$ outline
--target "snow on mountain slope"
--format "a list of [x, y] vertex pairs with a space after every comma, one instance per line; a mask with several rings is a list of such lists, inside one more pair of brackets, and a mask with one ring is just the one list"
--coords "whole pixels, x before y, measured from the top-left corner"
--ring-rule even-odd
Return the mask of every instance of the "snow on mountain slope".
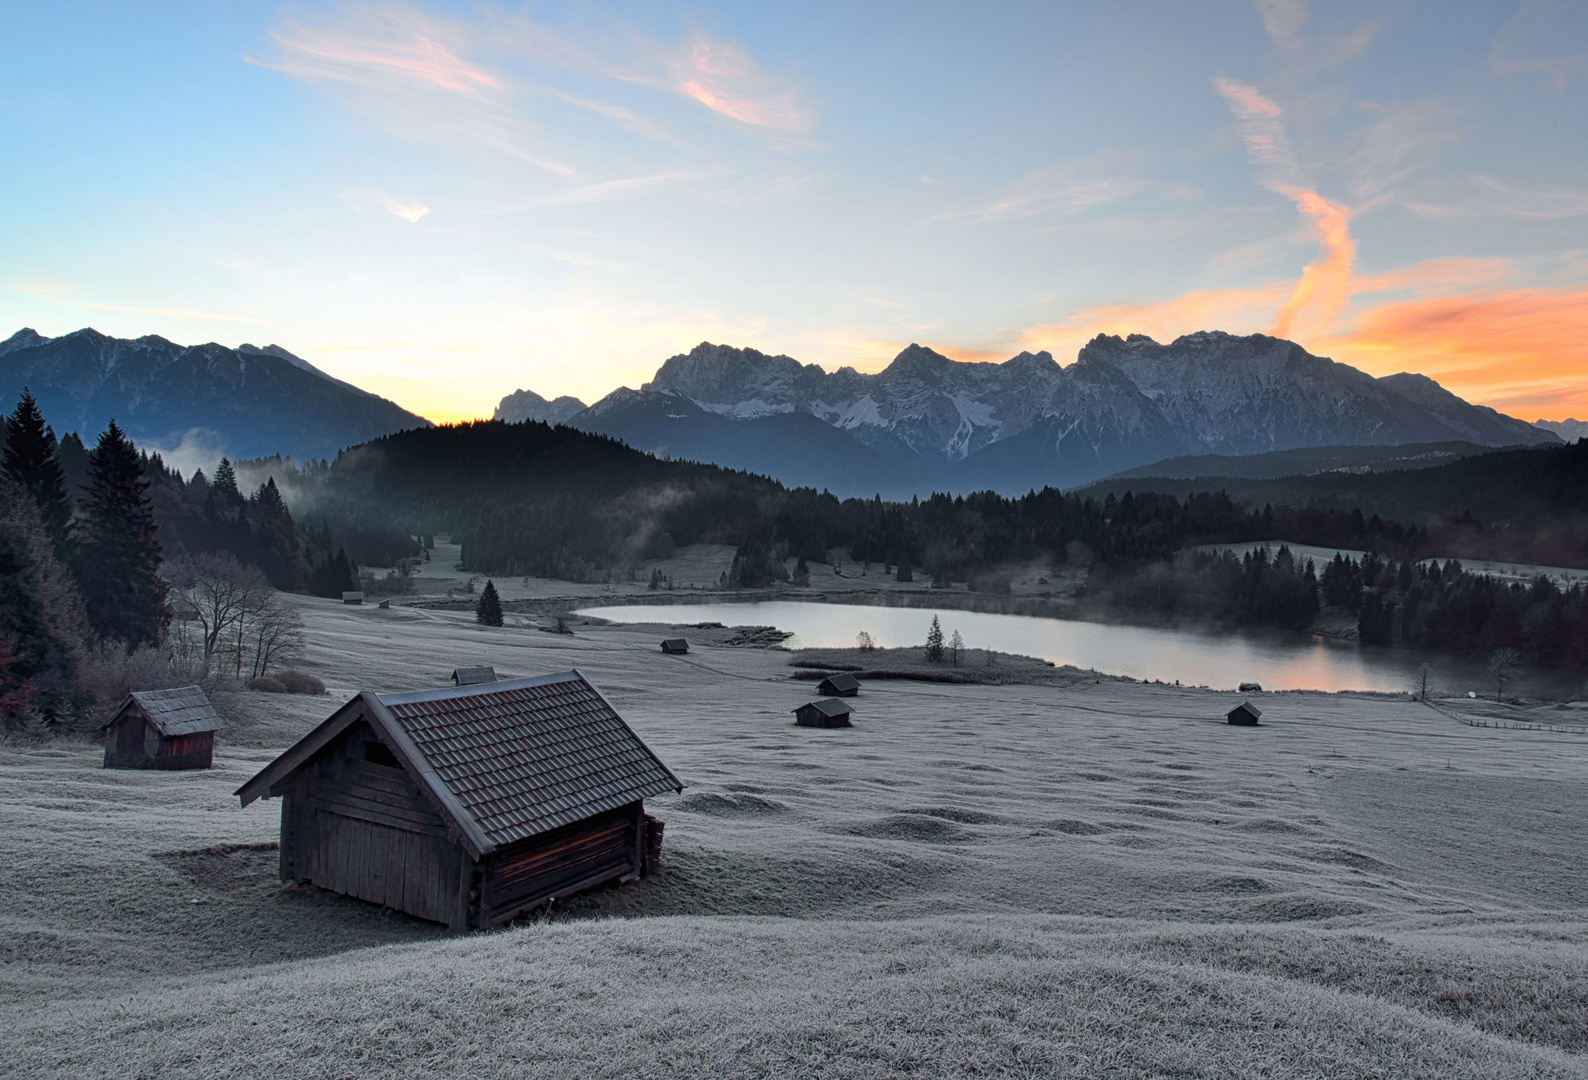
[[51, 339], [25, 328], [0, 344], [0, 398], [11, 403], [27, 385], [57, 433], [75, 430], [90, 442], [112, 417], [140, 444], [174, 446], [195, 431], [208, 433], [205, 442], [236, 458], [282, 453], [300, 457], [331, 457], [342, 448], [429, 422], [388, 400], [331, 377], [278, 346], [228, 348], [215, 343], [183, 347], [153, 334], [133, 340], [109, 337], [89, 328]]
[[735, 422], [791, 413], [809, 414], [849, 434], [854, 440], [954, 490], [1024, 491], [1029, 486], [1078, 484], [1167, 457], [1190, 454], [1248, 454], [1308, 446], [1390, 444], [1457, 440], [1495, 446], [1554, 441], [1551, 432], [1465, 401], [1423, 376], [1403, 374], [1378, 379], [1281, 339], [1202, 331], [1163, 345], [1143, 335], [1099, 336], [1082, 349], [1075, 364], [1061, 368], [1048, 353], [1023, 353], [1003, 363], [961, 363], [913, 343], [880, 372], [866, 375], [847, 367], [831, 372], [787, 357], [707, 343], [667, 360], [641, 390], [618, 390], [570, 421], [577, 427], [650, 395], [675, 394], [707, 413]]

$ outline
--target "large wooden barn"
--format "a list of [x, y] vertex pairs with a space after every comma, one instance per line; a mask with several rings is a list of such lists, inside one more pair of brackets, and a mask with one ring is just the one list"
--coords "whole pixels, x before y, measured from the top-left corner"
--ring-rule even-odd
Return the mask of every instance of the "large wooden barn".
[[627, 880], [655, 870], [662, 824], [644, 814], [643, 799], [685, 786], [579, 671], [412, 693], [360, 693], [236, 792], [245, 806], [257, 798], [282, 797], [280, 879], [316, 885], [463, 930], [497, 926], [534, 907], [615, 880]]
[[177, 770], [210, 768], [212, 764], [214, 735], [221, 725], [220, 718], [200, 686], [193, 686], [131, 692], [101, 728], [106, 735], [104, 768]]

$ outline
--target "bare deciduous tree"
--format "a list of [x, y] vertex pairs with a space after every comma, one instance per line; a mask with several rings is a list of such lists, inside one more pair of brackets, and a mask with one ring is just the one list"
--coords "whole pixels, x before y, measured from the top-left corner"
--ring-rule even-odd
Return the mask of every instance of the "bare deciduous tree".
[[1432, 683], [1432, 671], [1430, 666], [1424, 662], [1413, 677], [1412, 690], [1415, 699], [1422, 702], [1427, 702], [1431, 691]]
[[1495, 650], [1490, 656], [1488, 663], [1488, 671], [1494, 682], [1497, 702], [1502, 700], [1504, 683], [1515, 675], [1520, 665], [1521, 656], [1515, 648], [1504, 647]]
[[164, 570], [172, 585], [172, 600], [187, 617], [176, 622], [182, 640], [176, 643], [178, 650], [191, 650], [195, 644], [187, 639], [189, 623], [198, 630], [197, 652], [204, 671], [211, 672], [223, 656], [229, 661], [235, 677], [241, 678], [246, 663], [254, 676], [266, 675], [269, 665], [302, 644], [301, 625], [295, 612], [280, 596], [257, 567], [245, 567], [229, 554], [205, 553], [195, 557], [172, 560]]
[[954, 666], [959, 666], [961, 655], [965, 648], [964, 641], [960, 632], [956, 629], [952, 631], [949, 644], [949, 650]]
[[862, 630], [857, 633], [856, 638], [856, 642], [858, 650], [864, 652], [874, 651], [875, 643], [869, 632]]

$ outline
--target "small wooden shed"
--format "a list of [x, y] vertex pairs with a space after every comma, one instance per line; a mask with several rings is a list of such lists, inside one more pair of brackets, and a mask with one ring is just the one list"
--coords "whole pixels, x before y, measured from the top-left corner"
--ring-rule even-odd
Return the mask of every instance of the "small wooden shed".
[[475, 666], [471, 667], [461, 667], [453, 671], [450, 677], [454, 682], [455, 686], [462, 686], [496, 682], [497, 677], [492, 666]]
[[672, 638], [670, 639], [664, 639], [661, 643], [661, 651], [668, 654], [688, 654], [688, 644], [686, 639], [682, 638]]
[[1251, 726], [1257, 725], [1262, 711], [1249, 702], [1243, 702], [1228, 713], [1226, 717], [1228, 723], [1232, 725]]
[[822, 680], [817, 687], [818, 694], [828, 697], [852, 697], [857, 696], [860, 688], [860, 683], [854, 676], [848, 673], [836, 673]]
[[851, 707], [845, 702], [830, 698], [824, 698], [809, 702], [793, 710], [796, 716], [796, 724], [800, 726], [822, 728], [851, 727]]
[[311, 884], [463, 930], [497, 926], [548, 901], [656, 870], [662, 824], [644, 813], [643, 799], [685, 786], [580, 672], [573, 672], [412, 693], [360, 693], [236, 792], [245, 806], [258, 798], [283, 797], [279, 874], [282, 880]]
[[131, 692], [101, 729], [106, 733], [104, 767], [173, 770], [210, 768], [212, 764], [214, 735], [221, 725], [220, 719], [201, 687], [195, 686]]
[[364, 593], [360, 590], [342, 591], [342, 602], [347, 605], [362, 605], [364, 598]]

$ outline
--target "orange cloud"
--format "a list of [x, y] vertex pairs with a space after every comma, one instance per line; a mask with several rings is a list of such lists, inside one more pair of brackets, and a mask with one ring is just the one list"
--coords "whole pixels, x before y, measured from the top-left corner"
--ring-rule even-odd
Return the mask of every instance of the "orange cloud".
[[1319, 255], [1304, 268], [1300, 280], [1274, 319], [1270, 333], [1288, 338], [1301, 311], [1315, 306], [1311, 323], [1320, 332], [1327, 327], [1349, 301], [1355, 246], [1349, 232], [1350, 208], [1320, 195], [1306, 181], [1281, 120], [1282, 110], [1252, 86], [1219, 76], [1212, 81], [1238, 123], [1251, 161], [1258, 167], [1260, 184], [1293, 201], [1303, 216], [1309, 221], [1320, 243]]
[[1588, 410], [1588, 287], [1560, 289], [1499, 289], [1386, 303], [1363, 312], [1350, 332], [1315, 342], [1315, 349], [1379, 375], [1408, 370], [1427, 374], [1458, 395], [1514, 413], [1582, 413]]
[[1321, 244], [1319, 256], [1306, 266], [1291, 295], [1277, 315], [1270, 333], [1279, 337], [1288, 337], [1298, 313], [1315, 299], [1321, 300], [1315, 317], [1319, 327], [1327, 327], [1349, 300], [1351, 289], [1351, 273], [1356, 247], [1349, 233], [1350, 209], [1304, 188], [1286, 186], [1277, 190], [1293, 199], [1301, 212], [1311, 220]]

